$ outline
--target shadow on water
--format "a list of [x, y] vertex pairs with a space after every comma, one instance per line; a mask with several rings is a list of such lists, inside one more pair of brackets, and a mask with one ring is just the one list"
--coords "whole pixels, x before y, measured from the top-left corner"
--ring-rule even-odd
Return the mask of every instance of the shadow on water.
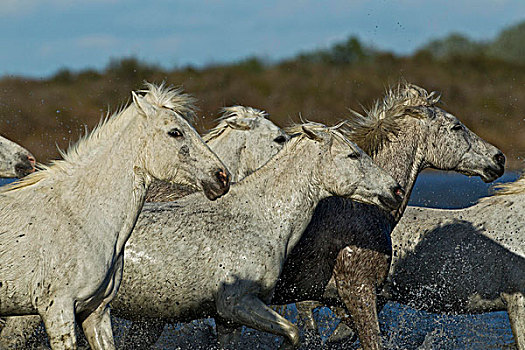
[[[383, 308], [380, 317], [384, 346], [388, 349], [511, 349], [514, 342], [506, 312], [495, 312], [476, 315], [451, 315], [430, 313], [399, 304], [390, 302]], [[407, 263], [420, 263], [420, 274], [429, 274], [425, 269], [431, 266], [452, 266], [458, 270], [456, 276], [474, 276], [474, 278], [462, 279], [460, 285], [472, 290], [492, 277], [483, 273], [493, 266], [487, 256], [491, 256], [495, 259], [517, 259], [516, 264], [525, 265], [523, 259], [515, 256], [481, 235], [467, 221], [459, 221], [435, 230], [427, 235], [413, 254], [407, 255]], [[440, 208], [462, 208], [474, 204], [478, 199], [491, 193], [491, 184], [485, 184], [478, 178], [471, 178], [451, 173], [424, 172], [418, 178], [410, 200], [410, 205]], [[166, 326], [163, 335], [155, 345], [155, 349], [213, 349], [215, 334], [213, 318], [208, 320]], [[282, 341], [278, 337], [244, 328], [241, 349], [277, 349]], [[314, 315], [321, 329], [323, 339], [327, 338], [339, 322], [327, 307], [315, 310]], [[449, 244], [445, 247], [458, 246], [467, 251], [471, 259], [458, 261], [451, 250], [434, 250], [441, 239], [454, 240], [456, 244]], [[120, 336], [124, 333], [130, 322], [120, 319], [115, 319], [115, 338], [118, 344]], [[297, 318], [297, 311], [294, 305], [289, 305], [285, 311], [288, 319], [295, 322]], [[496, 182], [508, 182], [516, 180], [520, 174], [508, 172]], [[452, 282], [440, 274], [432, 275], [436, 283], [452, 286]], [[307, 341], [300, 349], [315, 349], [324, 347], [316, 341]], [[437, 309], [446, 309], [446, 305], [425, 305]], [[0, 179], [0, 186], [13, 181], [12, 179]], [[346, 344], [350, 350], [358, 348], [357, 344]], [[460, 234], [450, 235], [449, 230], [453, 230]]]
[[[518, 287], [506, 280], [506, 276], [517, 276], [521, 271], [525, 271], [525, 259], [509, 251], [496, 242], [484, 236], [468, 221], [459, 221], [439, 227], [427, 233], [422, 241], [398, 263], [392, 291], [398, 301], [428, 311], [450, 313], [466, 311], [469, 295], [476, 290], [484, 300], [499, 300], [502, 285], [506, 285], [507, 292], [514, 292]], [[488, 313], [480, 315], [434, 315], [429, 313], [416, 311], [408, 307], [391, 303], [390, 307], [382, 313], [384, 333], [389, 344], [394, 348], [413, 349], [423, 344], [424, 348], [457, 349], [497, 349], [514, 342], [506, 312]], [[439, 288], [429, 288], [429, 286], [439, 286]]]
[[[525, 259], [511, 252], [496, 242], [484, 236], [468, 221], [459, 220], [455, 222], [438, 227], [426, 233], [424, 238], [417, 246], [398, 262], [396, 269], [396, 277], [393, 281], [393, 292], [401, 303], [407, 304], [412, 300], [418, 300], [409, 305], [433, 312], [467, 312], [468, 296], [476, 290], [484, 300], [499, 300], [500, 292], [514, 293], [523, 281], [507, 281], [508, 276], [518, 276], [520, 271], [525, 271]], [[439, 288], [428, 288], [428, 286], [439, 286]], [[502, 285], [507, 286], [502, 291]]]

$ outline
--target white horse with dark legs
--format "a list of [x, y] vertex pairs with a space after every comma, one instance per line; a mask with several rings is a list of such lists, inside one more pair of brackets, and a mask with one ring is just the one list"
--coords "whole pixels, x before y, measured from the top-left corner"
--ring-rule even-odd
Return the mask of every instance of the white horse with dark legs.
[[320, 202], [306, 231], [288, 258], [275, 291], [272, 303], [281, 304], [312, 300], [317, 302], [298, 306], [304, 323], [310, 328], [316, 328], [310, 308], [322, 305], [345, 308], [349, 314], [340, 325], [338, 332], [347, 324], [357, 328], [358, 335], [364, 349], [380, 349], [380, 335], [376, 305], [376, 291], [382, 284], [388, 274], [392, 249], [390, 233], [403, 213], [418, 174], [424, 168], [452, 170], [468, 175], [477, 175], [489, 183], [503, 174], [505, 158], [500, 150], [484, 141], [468, 129], [455, 117], [438, 106], [439, 96], [414, 85], [403, 84], [394, 90], [390, 90], [382, 101], [378, 102], [366, 116], [356, 114], [348, 122], [353, 128], [353, 140], [373, 157], [374, 161], [393, 176], [406, 190], [406, 196], [400, 208], [388, 214], [377, 207], [353, 202], [347, 199], [332, 197]]
[[35, 171], [35, 159], [31, 153], [24, 148], [13, 142], [1, 136], [0, 137], [0, 178], [6, 178], [23, 177]]
[[[241, 106], [223, 108], [223, 115], [219, 120], [219, 124], [202, 137], [202, 138], [224, 163], [228, 168], [231, 174], [231, 181], [236, 182], [253, 172], [264, 164], [282, 148], [289, 137], [284, 131], [269, 120], [266, 112], [254, 108]], [[150, 188], [146, 198], [146, 202], [161, 202], [174, 200], [192, 192], [184, 188], [159, 181], [155, 181]]]
[[[237, 181], [259, 168], [283, 148], [289, 137], [284, 131], [269, 120], [265, 112], [249, 107], [236, 106], [225, 108], [219, 124], [202, 137], [208, 145], [223, 161], [231, 173], [231, 181]], [[27, 339], [33, 335], [36, 328], [41, 322], [39, 316], [21, 316], [19, 317], [9, 317], [0, 333], [0, 348], [21, 348], [26, 346]], [[149, 343], [153, 343], [158, 339], [157, 333], [161, 332], [164, 325], [163, 320], [156, 323], [143, 323], [139, 321], [133, 324], [126, 333], [125, 343], [141, 345], [145, 348]], [[146, 201], [156, 201], [165, 202], [195, 192], [195, 189], [155, 179], [147, 192]]]
[[[293, 129], [296, 134], [278, 154], [257, 171], [231, 187], [229, 195], [208, 205], [199, 194], [189, 195], [175, 202], [146, 204], [131, 239], [126, 246], [125, 253], [127, 258], [120, 292], [112, 304], [112, 309], [116, 315], [133, 320], [151, 319], [152, 323], [182, 321], [211, 316], [218, 318], [221, 322], [244, 325], [285, 337], [288, 345], [299, 345], [298, 328], [265, 305], [269, 300], [286, 257], [300, 237], [320, 199], [330, 195], [341, 195], [382, 206], [389, 210], [397, 207], [403, 197], [400, 187], [335, 127], [328, 128], [318, 124], [306, 124]], [[135, 343], [130, 346], [146, 347]]]
[[412, 207], [408, 207], [405, 214], [392, 233], [394, 252], [388, 278], [381, 294], [384, 298], [434, 313], [480, 313], [507, 310], [517, 349], [525, 350], [525, 179], [523, 175], [517, 182], [503, 185], [495, 195], [482, 199], [475, 205], [464, 209], [448, 210]]
[[229, 175], [223, 164], [202, 140], [184, 117], [192, 113], [192, 99], [176, 90], [149, 85], [145, 97], [133, 93], [133, 103], [102, 124], [63, 155], [64, 159], [49, 166], [2, 190], [0, 196], [0, 314], [5, 316], [39, 314], [42, 318], [53, 349], [76, 349], [75, 324], [80, 323], [92, 349], [114, 349], [108, 304], [117, 292], [121, 280], [124, 247], [131, 233], [143, 204], [147, 189], [153, 178], [191, 184], [204, 189], [207, 198], [216, 199], [229, 190]]

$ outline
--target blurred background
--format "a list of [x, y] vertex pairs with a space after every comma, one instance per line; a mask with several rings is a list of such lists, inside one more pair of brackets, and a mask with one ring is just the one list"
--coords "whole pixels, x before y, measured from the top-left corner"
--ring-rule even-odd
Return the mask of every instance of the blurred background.
[[130, 99], [130, 91], [141, 88], [144, 81], [163, 82], [182, 87], [198, 98], [199, 114], [198, 128], [202, 131], [211, 126], [221, 107], [237, 104], [249, 105], [268, 111], [273, 121], [282, 126], [301, 115], [310, 120], [333, 123], [348, 116], [348, 108], [359, 110], [381, 97], [387, 87], [403, 79], [442, 94], [443, 106], [481, 136], [498, 146], [507, 154], [511, 167], [520, 168], [525, 149], [524, 125], [525, 109], [525, 2], [519, 0], [389, 1], [385, 0], [355, 1], [274, 0], [255, 2], [231, 0], [154, 1], [118, 0], [2, 0], [0, 14], [0, 133], [29, 148], [41, 163], [58, 157], [56, 145], [63, 148], [76, 139], [86, 126], [91, 129], [107, 111], [114, 111]]

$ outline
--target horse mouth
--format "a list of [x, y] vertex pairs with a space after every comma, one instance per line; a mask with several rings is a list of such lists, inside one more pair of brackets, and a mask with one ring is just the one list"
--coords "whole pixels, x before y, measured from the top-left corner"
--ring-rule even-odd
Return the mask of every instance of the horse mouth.
[[405, 191], [404, 190], [401, 186], [397, 185], [391, 189], [391, 195], [389, 196], [380, 196], [378, 197], [379, 201], [383, 206], [385, 208], [389, 210], [397, 210], [402, 203], [404, 199], [405, 195]]
[[504, 174], [504, 167], [500, 165], [496, 166], [488, 166], [482, 169], [472, 169], [464, 170], [466, 169], [456, 170], [460, 173], [467, 176], [478, 176], [486, 183], [492, 182], [500, 177]]
[[230, 176], [228, 172], [220, 171], [216, 173], [217, 182], [203, 181], [201, 183], [203, 191], [207, 198], [211, 200], [215, 200], [220, 197], [224, 195], [229, 191], [230, 185]]
[[397, 210], [400, 204], [401, 204], [401, 200], [397, 200], [399, 199], [396, 197], [391, 197], [379, 196], [378, 199], [384, 209], [391, 210]]
[[17, 177], [21, 178], [34, 172], [35, 170], [34, 166], [28, 161], [29, 162], [21, 162], [16, 164], [15, 167], [15, 172]]
[[219, 198], [228, 192], [228, 189], [222, 191], [209, 188], [204, 188], [204, 193], [205, 195], [208, 199], [213, 201]]
[[480, 176], [482, 180], [486, 183], [488, 183], [492, 182], [500, 177], [504, 174], [504, 167], [500, 166], [496, 167], [488, 167], [484, 169], [482, 174]]

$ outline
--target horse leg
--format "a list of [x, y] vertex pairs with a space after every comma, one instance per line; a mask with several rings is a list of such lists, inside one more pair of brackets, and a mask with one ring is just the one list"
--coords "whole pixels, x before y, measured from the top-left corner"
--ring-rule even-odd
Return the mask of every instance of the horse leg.
[[28, 339], [33, 335], [36, 329], [41, 324], [41, 318], [37, 315], [32, 315], [30, 316], [18, 316], [8, 317], [5, 319], [5, 323], [0, 333], [0, 349], [17, 349], [26, 348]]
[[305, 326], [305, 330], [312, 332], [317, 332], [318, 328], [315, 320], [313, 315], [313, 311], [315, 308], [323, 306], [323, 305], [315, 301], [303, 301], [299, 302], [296, 302], [296, 306], [298, 313], [298, 321], [299, 325]]
[[297, 327], [266, 305], [260, 299], [253, 295], [241, 295], [222, 292], [217, 301], [217, 311], [222, 318], [240, 324], [262, 331], [286, 337], [283, 346], [296, 348], [299, 344], [299, 331]]
[[150, 320], [146, 320], [134, 321], [127, 331], [122, 340], [120, 348], [124, 350], [141, 349], [149, 349], [155, 344], [161, 335], [164, 329], [165, 323], [163, 320], [158, 319]]
[[54, 350], [64, 349], [65, 350], [73, 350], [77, 349], [77, 345], [75, 327], [76, 323], [75, 320], [74, 305], [72, 300], [48, 299], [47, 306], [39, 308], [39, 312], [45, 326], [49, 339], [51, 347]]
[[503, 298], [505, 301], [507, 306], [507, 310], [512, 330], [516, 344], [518, 350], [525, 350], [525, 298], [524, 294], [520, 293], [515, 293], [513, 294], [503, 294]]
[[371, 250], [353, 246], [349, 246], [340, 251], [337, 257], [334, 272], [336, 282], [339, 295], [344, 302], [350, 314], [350, 317], [357, 330], [363, 349], [368, 350], [381, 349], [380, 341], [381, 343], [379, 324], [377, 310], [377, 286], [383, 282], [388, 273], [390, 258], [388, 255]]
[[82, 327], [91, 349], [97, 350], [108, 349], [115, 349], [110, 316], [110, 309], [107, 302], [103, 302], [92, 312], [86, 315], [82, 315], [81, 319], [82, 321]]
[[335, 274], [332, 274], [323, 294], [323, 298], [327, 304], [326, 304], [340, 321], [333, 332], [327, 339], [327, 343], [335, 345], [336, 343], [347, 342], [355, 342], [357, 339], [357, 335], [355, 331], [355, 327], [346, 309], [338, 305], [341, 305], [340, 298], [335, 278]]
[[351, 318], [345, 309], [341, 307], [331, 307], [331, 309], [340, 320], [336, 328], [332, 333], [327, 340], [328, 343], [349, 342], [355, 342], [357, 339], [357, 334], [354, 329], [356, 328]]
[[84, 313], [79, 315], [84, 333], [92, 350], [102, 349], [115, 349], [114, 339], [112, 330], [109, 304], [116, 294], [121, 283], [123, 270], [123, 255], [120, 255], [115, 262], [112, 279], [107, 286], [104, 299], [100, 303], [93, 311]]

